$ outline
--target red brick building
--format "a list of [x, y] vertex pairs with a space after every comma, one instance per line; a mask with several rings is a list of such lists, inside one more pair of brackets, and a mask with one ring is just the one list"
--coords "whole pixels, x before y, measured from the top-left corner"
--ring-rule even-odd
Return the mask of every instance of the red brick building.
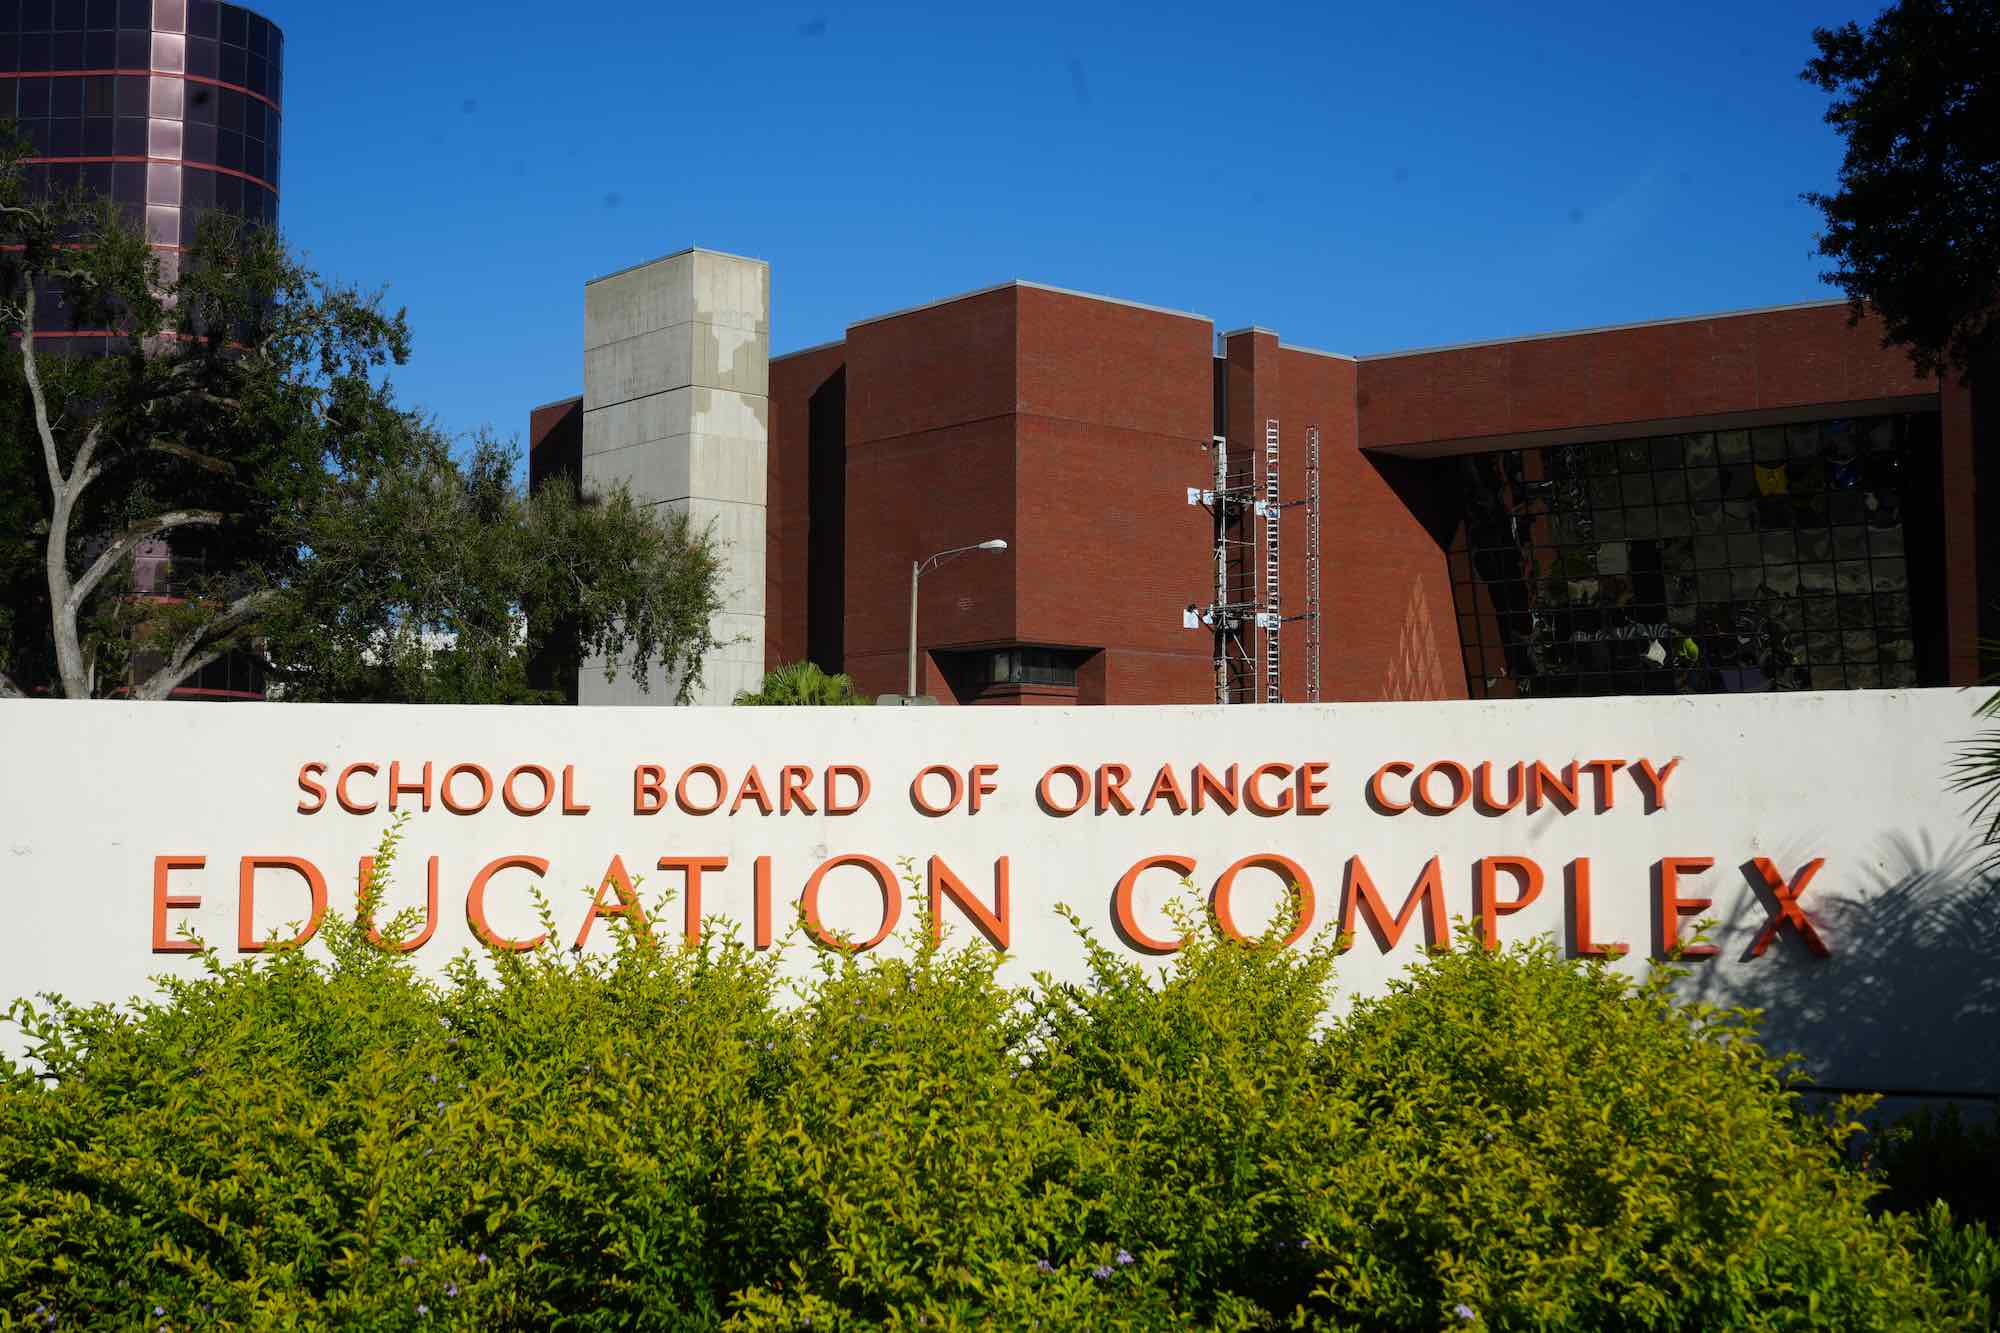
[[[1327, 701], [1863, 687], [1973, 681], [1981, 616], [1994, 594], [1981, 544], [1974, 438], [1989, 433], [1969, 389], [1915, 376], [1906, 357], [1831, 302], [1358, 358], [1291, 346], [1259, 327], [1221, 334], [1203, 317], [1017, 281], [850, 325], [844, 340], [770, 359], [766, 658], [848, 671], [869, 695], [903, 689], [911, 560], [986, 538], [1005, 538], [1007, 553], [967, 555], [925, 575], [920, 608], [921, 689], [945, 703], [1201, 703], [1217, 699], [1216, 637], [1182, 613], [1219, 600], [1216, 519], [1187, 492], [1215, 488], [1215, 438], [1226, 439], [1229, 478], [1258, 485], [1269, 423], [1277, 423], [1279, 495], [1292, 502], [1307, 494], [1307, 431], [1318, 440], [1319, 696]], [[1297, 617], [1309, 586], [1307, 510], [1283, 510], [1277, 549], [1281, 614]], [[530, 429], [538, 473], [573, 453], [581, 408], [569, 401], [536, 410]], [[1307, 697], [1309, 623], [1289, 617], [1278, 631], [1282, 698]], [[1262, 597], [1265, 573], [1260, 521], [1242, 514], [1230, 577]], [[1243, 634], [1258, 699], [1266, 660], [1257, 629]]]

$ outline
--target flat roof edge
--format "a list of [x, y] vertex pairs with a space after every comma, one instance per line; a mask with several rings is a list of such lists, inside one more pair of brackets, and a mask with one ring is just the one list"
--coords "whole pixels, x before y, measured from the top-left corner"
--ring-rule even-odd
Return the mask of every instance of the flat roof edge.
[[1843, 306], [1849, 304], [1845, 298], [1831, 298], [1733, 310], [1521, 335], [1360, 355], [1353, 359], [1360, 361], [1381, 360], [1527, 342], [1586, 336], [1653, 327]]
[[1084, 292], [1029, 280], [1016, 278], [968, 291], [900, 308], [851, 322], [847, 327], [852, 329], [1012, 288], [1025, 288], [1210, 323], [1214, 322], [1208, 316], [1095, 293]]
[[1005, 289], [1016, 285], [1015, 281], [1007, 281], [925, 302], [918, 303], [850, 322], [846, 327], [850, 330], [874, 323], [933, 308], [971, 299]]
[[1212, 318], [1202, 314], [1116, 297], [1070, 289], [1028, 280], [1015, 280], [1017, 285], [1037, 290], [1183, 318], [1213, 324]]
[[1280, 341], [1280, 350], [1291, 351], [1354, 363], [1359, 359], [1353, 355], [1328, 351], [1321, 349], [1284, 343]]
[[722, 251], [702, 246], [687, 246], [679, 250], [638, 262], [586, 280], [584, 285], [588, 286], [674, 259], [686, 254], [701, 253], [758, 265], [768, 270], [770, 266], [769, 261]]
[[580, 404], [583, 399], [583, 394], [579, 393], [532, 406], [529, 410], [531, 414], [548, 408], [563, 406], [574, 403]]
[[769, 361], [773, 362], [814, 352], [844, 345], [846, 338], [837, 338], [770, 356]]

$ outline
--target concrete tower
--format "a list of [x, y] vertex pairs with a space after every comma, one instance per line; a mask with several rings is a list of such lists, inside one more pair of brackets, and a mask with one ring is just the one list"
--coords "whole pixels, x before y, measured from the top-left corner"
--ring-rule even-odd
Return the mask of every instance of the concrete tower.
[[[623, 481], [639, 502], [686, 514], [717, 537], [724, 566], [723, 607], [715, 626], [722, 644], [706, 661], [695, 703], [728, 704], [738, 690], [757, 686], [764, 668], [770, 278], [767, 263], [700, 249], [690, 249], [594, 280], [585, 288], [585, 378], [581, 448], [581, 483], [587, 491]], [[576, 686], [579, 704], [664, 704], [672, 701], [676, 684], [657, 673], [644, 693], [628, 670], [609, 678], [603, 661], [584, 662]]]

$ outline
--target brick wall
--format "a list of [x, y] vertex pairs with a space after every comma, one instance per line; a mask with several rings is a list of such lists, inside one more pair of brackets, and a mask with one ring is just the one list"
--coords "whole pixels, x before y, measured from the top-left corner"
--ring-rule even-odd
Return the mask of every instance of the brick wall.
[[1864, 400], [1936, 392], [1935, 381], [1916, 377], [1905, 353], [1880, 347], [1880, 328], [1871, 321], [1850, 329], [1843, 305], [1820, 305], [1361, 360], [1356, 396], [1361, 444], [1372, 448], [1585, 426], [1595, 426]]
[[[1080, 671], [1076, 698], [1087, 703], [1200, 703], [1213, 698], [1209, 636], [1180, 628], [1180, 608], [1212, 595], [1209, 515], [1185, 503], [1185, 488], [1210, 484], [1215, 374], [1212, 328], [1205, 320], [1022, 285], [1011, 285], [853, 326], [845, 343], [772, 363], [772, 661], [804, 655], [815, 579], [838, 590], [839, 662], [870, 694], [903, 689], [909, 561], [945, 547], [1001, 536], [1013, 546], [1005, 556], [967, 555], [924, 578], [921, 688], [951, 698], [929, 653], [1011, 642], [1096, 649]], [[1636, 425], [1936, 394], [1869, 325], [1849, 329], [1842, 306], [1815, 306], [1356, 361], [1282, 346], [1276, 333], [1250, 329], [1228, 339], [1221, 372], [1235, 457], [1262, 451], [1266, 418], [1280, 420], [1284, 499], [1304, 497], [1305, 428], [1319, 427], [1321, 454], [1322, 697], [1330, 700], [1464, 698], [1466, 685], [1444, 552], [1452, 537], [1449, 468], [1397, 450], [1520, 442], [1535, 432], [1578, 431], [1609, 439]], [[837, 381], [843, 406], [840, 560], [813, 539], [810, 398]], [[1964, 395], [1946, 398], [1944, 476], [1969, 479], [1975, 413]], [[1954, 565], [1950, 599], [1955, 670], [1968, 671], [1977, 579]], [[1281, 566], [1287, 611], [1305, 607], [1303, 511], [1286, 511]], [[1954, 550], [1974, 527], [1971, 487], [1954, 483], [1940, 501]], [[1304, 696], [1304, 627], [1283, 630], [1284, 694]], [[991, 691], [989, 699], [1034, 702], [1054, 693]]]
[[[1014, 442], [1016, 290], [1009, 287], [853, 326], [847, 339], [844, 663], [865, 694], [903, 691], [911, 562], [944, 549], [997, 537], [1015, 543], [1016, 472]], [[920, 616], [921, 640], [926, 648], [1012, 641], [1016, 590], [1014, 553], [964, 555], [925, 576]], [[950, 694], [926, 659], [920, 663], [919, 689], [947, 698]]]
[[[1429, 699], [1464, 698], [1466, 690], [1444, 551], [1448, 533], [1425, 523], [1440, 506], [1433, 469], [1367, 455], [1358, 447], [1355, 390], [1359, 366], [1352, 360], [1281, 347], [1278, 360], [1282, 482], [1286, 499], [1306, 495], [1306, 427], [1320, 428], [1322, 700]], [[1306, 578], [1303, 510], [1288, 510], [1282, 532], [1284, 599], [1288, 611], [1305, 609]], [[1285, 626], [1283, 683], [1286, 699], [1305, 697], [1305, 625]]]
[[1022, 642], [1103, 648], [1109, 701], [1190, 702], [1211, 700], [1208, 635], [1182, 628], [1180, 611], [1189, 601], [1206, 601], [1212, 580], [1207, 513], [1186, 503], [1187, 487], [1207, 484], [1212, 416], [1212, 325], [1204, 319], [1023, 286], [1019, 290], [1019, 412], [1014, 422], [1019, 476], [1016, 620], [1012, 632]]
[[579, 396], [531, 409], [529, 428], [529, 481], [531, 490], [539, 487], [549, 478], [560, 473], [568, 475], [574, 482], [581, 474], [582, 418], [582, 398]]
[[[815, 575], [822, 573], [813, 557], [819, 544], [812, 520], [815, 448], [845, 450], [842, 439], [815, 440], [815, 424], [822, 435], [829, 433], [824, 404], [844, 380], [845, 345], [835, 344], [773, 359], [770, 363], [767, 472], [766, 668], [815, 657], [812, 630]], [[839, 669], [838, 651], [819, 664], [830, 671]], [[835, 544], [832, 565], [837, 576], [841, 549]]]

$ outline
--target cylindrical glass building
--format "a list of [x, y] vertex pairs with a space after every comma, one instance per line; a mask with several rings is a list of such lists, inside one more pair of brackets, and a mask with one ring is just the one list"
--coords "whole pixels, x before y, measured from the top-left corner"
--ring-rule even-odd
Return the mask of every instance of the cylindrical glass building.
[[[213, 0], [0, 0], [0, 118], [12, 117], [34, 147], [27, 169], [30, 193], [43, 196], [80, 186], [113, 200], [131, 225], [141, 228], [170, 279], [204, 212], [217, 208], [269, 226], [277, 224], [284, 35], [275, 24], [246, 8]], [[38, 317], [37, 347], [53, 354], [94, 356], [111, 345], [109, 330], [75, 326], [59, 291], [50, 289]], [[168, 600], [177, 594], [176, 576], [200, 570], [201, 560], [154, 540], [134, 553], [134, 588], [137, 596]], [[250, 657], [233, 653], [188, 681], [175, 697], [258, 698], [265, 694], [261, 673]]]
[[111, 198], [161, 254], [169, 273], [204, 212], [217, 208], [274, 226], [277, 221], [284, 35], [275, 24], [248, 9], [214, 0], [0, 0], [0, 115], [11, 114], [37, 150], [29, 168], [31, 189], [56, 191], [79, 185]]

